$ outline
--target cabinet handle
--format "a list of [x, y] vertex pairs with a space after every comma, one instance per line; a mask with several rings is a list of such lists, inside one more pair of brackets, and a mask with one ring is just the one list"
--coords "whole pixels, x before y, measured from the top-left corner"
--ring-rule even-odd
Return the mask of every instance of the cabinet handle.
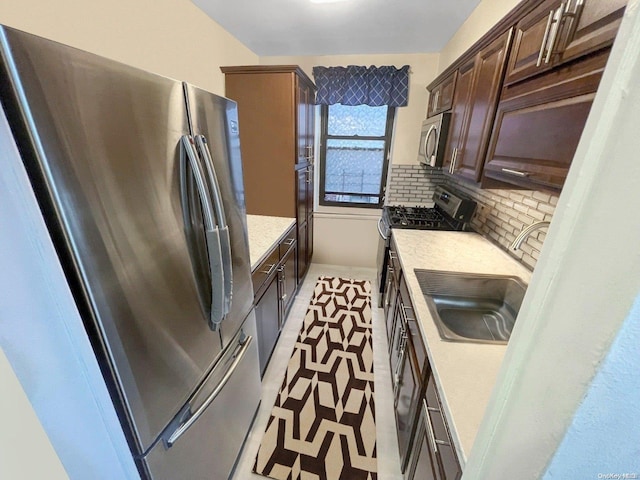
[[544, 57], [545, 49], [549, 35], [550, 28], [551, 26], [555, 11], [551, 10], [548, 18], [540, 49], [536, 64], [536, 68], [541, 66], [543, 57]]
[[455, 166], [457, 161], [458, 150], [457, 146], [452, 153], [452, 159], [450, 164], [449, 171], [450, 174], [454, 174], [455, 170]]
[[516, 170], [506, 168], [502, 168], [502, 171], [505, 173], [521, 177], [527, 177], [531, 175], [531, 173], [529, 172], [524, 172]]
[[578, 24], [578, 18], [580, 17], [584, 3], [584, 0], [577, 0], [574, 8], [572, 12], [569, 11], [571, 7], [572, 0], [568, 0], [566, 6], [564, 16], [569, 18], [570, 22], [568, 27], [567, 34], [565, 38], [565, 42], [562, 48], [566, 48], [567, 44], [572, 40], [575, 34]]
[[284, 244], [286, 246], [290, 246], [295, 242], [295, 238], [291, 238], [286, 240], [285, 239]]
[[556, 42], [561, 25], [561, 21], [563, 17], [565, 9], [565, 3], [563, 2], [560, 6], [555, 12], [553, 17], [549, 40], [549, 45], [545, 59], [545, 64], [549, 64], [551, 59], [552, 54], [554, 53]]
[[267, 276], [271, 274], [276, 266], [278, 265], [276, 264], [272, 264], [268, 265], [268, 270], [263, 270], [259, 272], [267, 275]]
[[423, 397], [423, 406], [425, 418], [425, 423], [426, 423], [429, 440], [434, 449], [434, 453], [438, 454], [438, 444], [437, 444], [431, 423], [430, 417], [428, 412], [428, 408], [425, 400]]

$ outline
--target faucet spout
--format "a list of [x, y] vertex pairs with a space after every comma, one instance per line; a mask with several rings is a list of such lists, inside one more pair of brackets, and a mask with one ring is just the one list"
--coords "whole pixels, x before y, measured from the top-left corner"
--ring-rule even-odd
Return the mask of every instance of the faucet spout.
[[509, 249], [518, 250], [526, 238], [534, 231], [547, 226], [550, 225], [550, 221], [540, 221], [529, 225], [522, 230], [514, 240], [509, 247]]

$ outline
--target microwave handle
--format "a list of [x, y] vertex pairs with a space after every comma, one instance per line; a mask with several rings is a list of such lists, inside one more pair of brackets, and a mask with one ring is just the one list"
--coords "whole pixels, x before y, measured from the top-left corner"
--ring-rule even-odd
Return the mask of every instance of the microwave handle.
[[426, 163], [432, 166], [436, 166], [431, 163], [431, 155], [427, 150], [429, 139], [432, 133], [438, 133], [436, 132], [437, 128], [436, 125], [431, 125], [426, 134], [424, 138], [425, 138], [423, 148], [424, 156], [425, 154]]

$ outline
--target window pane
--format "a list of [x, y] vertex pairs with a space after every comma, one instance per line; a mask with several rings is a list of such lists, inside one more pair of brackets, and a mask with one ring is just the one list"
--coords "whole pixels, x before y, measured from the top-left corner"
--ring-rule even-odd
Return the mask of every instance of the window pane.
[[387, 106], [372, 107], [367, 105], [353, 106], [344, 106], [339, 104], [329, 106], [328, 125], [327, 123], [328, 135], [345, 136], [384, 136], [386, 126]]
[[[327, 144], [325, 166], [325, 193], [332, 194], [350, 193], [355, 194], [371, 194], [378, 197], [380, 193], [384, 155], [384, 141], [362, 140], [342, 140], [328, 139]], [[369, 199], [363, 201], [370, 203]]]

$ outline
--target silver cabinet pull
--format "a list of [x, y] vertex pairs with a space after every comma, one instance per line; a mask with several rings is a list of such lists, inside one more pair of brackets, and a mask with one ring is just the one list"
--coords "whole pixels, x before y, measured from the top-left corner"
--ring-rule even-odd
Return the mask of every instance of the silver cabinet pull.
[[286, 240], [285, 239], [284, 244], [286, 246], [290, 246], [295, 242], [295, 238], [291, 238]]
[[240, 346], [239, 351], [235, 354], [235, 358], [230, 366], [216, 387], [199, 408], [183, 423], [174, 431], [166, 441], [167, 448], [171, 448], [175, 443], [199, 418], [221, 392], [232, 376], [245, 355], [253, 339], [253, 336], [248, 336]]
[[555, 12], [553, 17], [551, 29], [549, 37], [549, 45], [547, 49], [547, 53], [544, 62], [549, 65], [551, 57], [555, 50], [556, 43], [561, 26], [561, 21], [563, 17], [565, 9], [565, 4], [566, 3], [562, 2], [559, 8]]
[[540, 67], [545, 54], [546, 46], [549, 35], [550, 28], [552, 23], [555, 11], [551, 10], [549, 14], [545, 30], [540, 48], [539, 53], [536, 64], [536, 67]]
[[454, 174], [455, 173], [455, 169], [458, 153], [458, 148], [456, 147], [452, 153], [452, 159], [449, 168], [449, 172], [450, 174]]
[[430, 417], [428, 412], [428, 408], [425, 400], [423, 397], [423, 413], [425, 416], [425, 421], [430, 442], [434, 449], [434, 453], [438, 454], [438, 444], [436, 441], [432, 426]]
[[270, 264], [266, 267], [268, 267], [268, 270], [262, 270], [259, 272], [267, 275], [267, 276], [271, 275], [271, 274], [277, 266], [277, 264]]
[[521, 177], [527, 177], [531, 175], [531, 173], [529, 172], [524, 172], [507, 168], [502, 168], [501, 170], [505, 173]]
[[575, 6], [572, 11], [570, 11], [572, 2], [572, 0], [568, 0], [566, 6], [564, 16], [569, 18], [569, 25], [567, 28], [567, 33], [565, 37], [565, 41], [562, 47], [564, 49], [572, 41], [578, 26], [578, 20], [582, 12], [584, 0], [577, 0]]

